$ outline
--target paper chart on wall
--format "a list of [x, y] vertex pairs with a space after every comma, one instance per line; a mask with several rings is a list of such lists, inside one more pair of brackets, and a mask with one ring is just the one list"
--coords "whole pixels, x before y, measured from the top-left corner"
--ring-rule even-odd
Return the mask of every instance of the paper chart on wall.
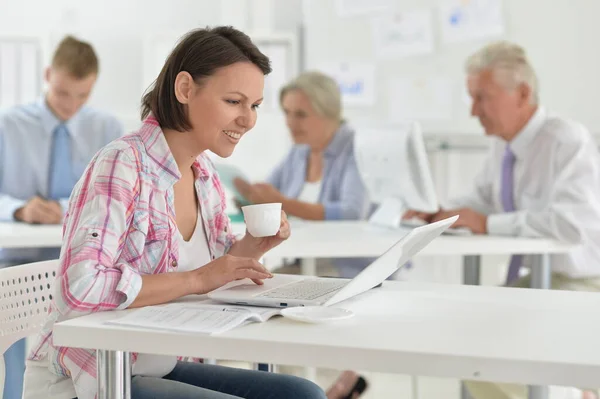
[[320, 64], [317, 69], [330, 76], [336, 80], [340, 89], [344, 106], [372, 106], [375, 102], [375, 66], [373, 63], [357, 62], [329, 62]]
[[440, 19], [442, 39], [444, 43], [452, 43], [498, 36], [502, 35], [505, 30], [502, 13], [502, 4], [501, 0], [441, 0], [439, 13]]
[[393, 12], [372, 19], [374, 47], [378, 57], [383, 58], [400, 57], [416, 55], [430, 54], [434, 52], [434, 37], [432, 23], [431, 10], [424, 9], [404, 12]]

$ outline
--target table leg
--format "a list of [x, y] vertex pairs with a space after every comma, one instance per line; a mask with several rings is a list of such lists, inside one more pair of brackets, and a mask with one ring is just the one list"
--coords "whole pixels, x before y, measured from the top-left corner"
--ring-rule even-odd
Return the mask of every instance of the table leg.
[[129, 352], [97, 350], [97, 369], [98, 399], [131, 399], [131, 361]]
[[419, 385], [418, 376], [411, 376], [411, 399], [420, 399], [419, 389]]
[[[463, 284], [468, 285], [480, 285], [480, 269], [481, 257], [478, 255], [463, 256]], [[461, 399], [472, 399], [465, 385], [461, 382], [461, 391], [460, 395]]]
[[463, 284], [468, 285], [480, 285], [480, 265], [481, 259], [479, 255], [470, 255], [468, 256], [464, 256], [463, 261]]
[[[544, 254], [539, 257], [539, 264], [532, 268], [531, 275], [531, 288], [546, 289], [551, 289], [551, 263], [549, 254]], [[480, 285], [480, 256], [465, 256], [463, 263], [463, 283], [467, 285]], [[529, 386], [529, 390], [528, 399], [547, 399], [549, 395], [549, 389], [545, 386]], [[461, 399], [469, 399], [470, 396], [465, 386], [461, 385]]]
[[279, 372], [278, 371], [278, 366], [275, 364], [268, 364], [268, 372], [275, 373]]
[[253, 365], [253, 369], [259, 371], [269, 372], [276, 373], [278, 372], [278, 366], [275, 364], [258, 363], [254, 363]]
[[548, 399], [549, 397], [549, 387], [547, 386], [529, 386], [528, 393], [528, 399]]
[[461, 391], [460, 393], [461, 399], [471, 399], [471, 397], [468, 390], [465, 385], [461, 383]]
[[531, 272], [530, 287], [540, 289], [551, 289], [552, 272], [551, 265], [551, 255], [547, 254], [543, 254], [536, 257], [536, 260], [540, 260], [532, 267]]
[[315, 382], [316, 382], [317, 376], [317, 368], [313, 367], [305, 367], [304, 372], [304, 378], [310, 381]]
[[[531, 271], [530, 287], [536, 289], [551, 289], [552, 272], [551, 267], [551, 256], [548, 254], [544, 254], [536, 257], [537, 264], [534, 264]], [[545, 386], [529, 386], [528, 393], [528, 399], [547, 399], [549, 396], [549, 387]]]
[[[304, 258], [300, 260], [301, 271], [301, 275], [313, 276], [317, 276], [317, 271], [316, 258]], [[305, 378], [311, 381], [316, 382], [316, 368], [312, 367], [306, 367], [304, 370]]]
[[316, 258], [305, 258], [301, 259], [300, 263], [301, 269], [301, 275], [316, 276], [317, 274]]

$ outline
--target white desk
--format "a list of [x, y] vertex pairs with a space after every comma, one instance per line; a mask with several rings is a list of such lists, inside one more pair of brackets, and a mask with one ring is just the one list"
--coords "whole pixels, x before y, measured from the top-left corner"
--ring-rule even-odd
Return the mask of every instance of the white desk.
[[[410, 230], [406, 229], [391, 229], [374, 226], [362, 221], [292, 222], [292, 237], [265, 256], [291, 257], [301, 258], [302, 274], [316, 275], [316, 258], [352, 257], [375, 257], [380, 255]], [[550, 255], [565, 253], [573, 249], [574, 245], [561, 243], [556, 240], [478, 235], [468, 236], [454, 236], [444, 235], [437, 238], [421, 251], [418, 256], [463, 256], [463, 283], [469, 285], [480, 285], [481, 255], [510, 255], [515, 254], [538, 255], [531, 271], [531, 288], [550, 289], [552, 272]], [[534, 398], [548, 398], [547, 386], [530, 387]], [[236, 224], [233, 230], [242, 235], [245, 229], [243, 224]], [[461, 397], [465, 399], [469, 397], [463, 386]]]
[[[390, 229], [377, 227], [361, 221], [328, 221], [326, 222], [310, 222], [292, 223], [292, 236], [285, 242], [270, 252], [269, 255], [276, 256], [307, 258], [353, 257], [368, 257], [380, 255], [402, 237], [411, 229]], [[572, 245], [563, 244], [551, 239], [542, 239], [507, 237], [499, 237], [482, 235], [464, 236], [453, 236], [443, 235], [436, 239], [419, 253], [424, 256], [439, 255], [474, 255], [507, 254], [518, 253], [522, 254], [563, 253], [572, 249]], [[233, 230], [237, 233], [243, 233], [243, 224], [235, 224]]]
[[[292, 238], [270, 252], [268, 256], [281, 257], [318, 258], [349, 257], [377, 257], [409, 231], [402, 229], [394, 230], [374, 227], [365, 222], [354, 222], [308, 222], [294, 223], [292, 227]], [[419, 256], [448, 255], [470, 256], [496, 254], [548, 254], [563, 253], [571, 250], [573, 246], [548, 239], [538, 239], [480, 236], [459, 237], [455, 236], [441, 236], [420, 252]], [[0, 248], [49, 247], [60, 247], [62, 243], [62, 225], [32, 225], [17, 223], [0, 223]], [[233, 230], [238, 234], [243, 234], [245, 230], [244, 224], [234, 223]]]
[[61, 247], [62, 241], [62, 225], [33, 225], [21, 223], [0, 223], [0, 248], [31, 248], [54, 247]]
[[[303, 274], [316, 274], [316, 258], [351, 257], [377, 257], [404, 235], [408, 230], [393, 230], [375, 227], [363, 222], [292, 222], [293, 235], [290, 239], [271, 252], [268, 256], [302, 258]], [[539, 264], [533, 267], [531, 283], [533, 288], [549, 288], [551, 284], [551, 273], [550, 254], [565, 253], [574, 247], [553, 240], [481, 236], [458, 237], [454, 236], [442, 236], [435, 240], [421, 252], [418, 256], [451, 255], [463, 255], [463, 278], [465, 284], [478, 285], [480, 280], [480, 256], [488, 254], [539, 254]], [[0, 248], [49, 247], [61, 247], [62, 225], [49, 226], [31, 225], [16, 223], [0, 223]], [[547, 397], [544, 387], [536, 387], [531, 389], [535, 398], [543, 398]], [[233, 228], [236, 233], [243, 233], [245, 228], [244, 224], [234, 224]]]
[[[375, 289], [339, 306], [351, 309], [357, 314], [351, 319], [326, 325], [309, 325], [278, 318], [263, 324], [253, 324], [216, 336], [208, 336], [110, 326], [102, 323], [123, 313], [103, 312], [59, 323], [54, 328], [54, 343], [58, 345], [99, 349], [99, 386], [116, 388], [106, 393], [115, 399], [123, 398], [129, 381], [128, 351], [169, 355], [181, 355], [271, 363], [374, 371], [529, 384], [597, 387], [600, 373], [600, 311], [600, 295], [590, 293], [396, 282], [386, 282], [383, 288]], [[531, 391], [530, 398], [539, 398], [539, 392]]]
[[[303, 274], [316, 275], [316, 258], [355, 257], [377, 257], [404, 235], [408, 231], [403, 229], [394, 230], [374, 227], [365, 222], [292, 222], [293, 233], [290, 239], [269, 253], [266, 257], [303, 258]], [[571, 250], [574, 246], [547, 239], [538, 239], [480, 236], [459, 237], [455, 236], [443, 236], [438, 238], [420, 252], [419, 256], [459, 255], [464, 257], [464, 283], [469, 284], [479, 284], [480, 274], [480, 256], [490, 254], [534, 254], [541, 255], [539, 265], [533, 268], [532, 279], [532, 286], [538, 288], [549, 288], [551, 281], [551, 268], [549, 254], [564, 253]], [[16, 223], [0, 223], [0, 248], [51, 247], [61, 247], [62, 226], [58, 225], [47, 226]], [[243, 234], [246, 226], [236, 223], [232, 226], [236, 233]]]
[[[290, 239], [269, 253], [266, 257], [294, 257], [303, 259], [303, 274], [316, 275], [315, 258], [356, 257], [377, 257], [404, 235], [408, 231], [403, 229], [394, 230], [374, 227], [365, 222], [332, 222], [292, 222], [293, 235]], [[499, 254], [534, 254], [545, 255], [568, 252], [573, 246], [548, 239], [538, 239], [480, 236], [459, 237], [455, 236], [441, 236], [420, 252], [419, 256], [459, 255], [465, 257], [465, 284], [479, 284], [479, 259], [480, 255]], [[61, 247], [62, 226], [58, 225], [47, 226], [16, 223], [0, 223], [0, 248], [49, 247]], [[548, 256], [543, 256], [541, 266], [535, 269], [541, 273], [534, 273], [535, 280], [531, 282], [538, 288], [548, 288], [550, 283], [549, 277], [550, 273]], [[235, 223], [232, 229], [238, 234], [244, 234], [245, 224]]]
[[[329, 222], [292, 222], [292, 236], [285, 242], [267, 254], [265, 258], [274, 257], [293, 257], [302, 259], [303, 274], [312, 275], [316, 274], [315, 258], [353, 257], [375, 257], [380, 255], [410, 230], [404, 229], [389, 229], [372, 226], [366, 222], [354, 221]], [[532, 268], [532, 288], [550, 288], [551, 274], [550, 255], [564, 253], [572, 250], [575, 246], [550, 239], [542, 239], [487, 236], [483, 235], [463, 236], [450, 236], [444, 235], [436, 239], [421, 251], [418, 256], [462, 256], [464, 265], [464, 284], [478, 285], [480, 278], [480, 255], [509, 255], [514, 254], [539, 255], [539, 263]], [[234, 232], [242, 234], [244, 231], [244, 224], [234, 224]]]

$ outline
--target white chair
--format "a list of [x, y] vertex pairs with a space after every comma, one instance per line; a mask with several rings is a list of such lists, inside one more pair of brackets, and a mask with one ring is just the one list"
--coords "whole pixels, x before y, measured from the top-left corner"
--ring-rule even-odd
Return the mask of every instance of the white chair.
[[[39, 332], [47, 315], [49, 306], [54, 294], [54, 286], [58, 265], [58, 260], [47, 261], [8, 267], [0, 269], [0, 354], [4, 354], [11, 345], [21, 339]], [[5, 376], [5, 369], [4, 358], [0, 355], [0, 398], [3, 391]]]

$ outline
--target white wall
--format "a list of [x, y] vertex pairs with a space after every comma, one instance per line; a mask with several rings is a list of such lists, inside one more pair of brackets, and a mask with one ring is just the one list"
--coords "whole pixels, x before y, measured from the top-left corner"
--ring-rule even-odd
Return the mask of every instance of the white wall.
[[397, 11], [432, 10], [435, 50], [433, 54], [401, 58], [379, 59], [374, 45], [370, 16], [360, 15], [347, 18], [338, 17], [334, 0], [307, 0], [307, 63], [313, 68], [322, 62], [373, 62], [377, 64], [376, 103], [373, 107], [351, 108], [346, 111], [351, 120], [384, 120], [388, 118], [391, 108], [390, 80], [396, 77], [416, 77], [426, 79], [436, 75], [452, 79], [453, 86], [452, 93], [451, 118], [446, 119], [423, 121], [424, 131], [428, 133], [481, 133], [481, 128], [469, 115], [469, 104], [465, 100], [463, 64], [467, 56], [490, 40], [505, 39], [517, 42], [525, 47], [541, 81], [541, 100], [551, 111], [579, 120], [595, 133], [600, 133], [600, 114], [597, 110], [600, 99], [600, 53], [597, 48], [596, 40], [600, 35], [600, 25], [597, 21], [600, 10], [600, 0], [502, 0], [505, 34], [494, 38], [453, 44], [442, 44], [438, 20], [438, 6], [443, 0], [395, 0]]
[[[307, 67], [313, 68], [324, 62], [364, 62], [376, 64], [376, 86], [375, 105], [366, 107], [346, 107], [345, 113], [352, 124], [385, 124], [393, 109], [390, 81], [398, 77], [415, 77], [427, 79], [431, 75], [451, 78], [453, 86], [452, 91], [451, 118], [437, 120], [421, 121], [429, 139], [441, 137], [461, 146], [488, 146], [477, 121], [469, 116], [469, 105], [465, 98], [463, 65], [466, 57], [488, 41], [502, 38], [518, 42], [525, 47], [539, 76], [541, 84], [541, 102], [553, 112], [582, 121], [594, 134], [600, 134], [600, 114], [597, 107], [600, 102], [600, 54], [595, 43], [600, 34], [600, 25], [597, 21], [600, 10], [600, 0], [502, 0], [505, 34], [496, 38], [443, 45], [439, 28], [437, 7], [444, 0], [394, 0], [397, 11], [406, 11], [428, 9], [432, 11], [435, 46], [434, 54], [399, 58], [379, 59], [374, 43], [370, 15], [361, 15], [344, 18], [337, 15], [335, 0], [305, 0]], [[486, 150], [473, 150], [430, 153], [430, 159], [441, 202], [471, 189], [474, 176], [480, 169]], [[460, 262], [445, 257], [441, 259], [418, 260], [413, 277], [427, 280], [460, 282]], [[498, 266], [499, 258], [488, 258], [484, 266], [484, 280], [489, 283], [499, 283], [505, 270]]]
[[[122, 118], [128, 129], [134, 129], [139, 123], [139, 105], [141, 95], [149, 83], [145, 75], [144, 47], [151, 36], [159, 32], [171, 32], [175, 38], [191, 29], [206, 25], [231, 24], [248, 32], [284, 32], [295, 34], [303, 20], [303, 0], [173, 0], [169, 2], [154, 0], [107, 0], [103, 1], [79, 0], [0, 0], [0, 36], [16, 36], [39, 37], [43, 40], [46, 63], [57, 41], [66, 33], [72, 33], [91, 40], [98, 51], [101, 61], [101, 72], [91, 103]], [[593, 39], [588, 35], [593, 28], [590, 16], [600, 3], [595, 0], [558, 0], [549, 7], [543, 20], [532, 20], [527, 18], [543, 8], [544, 0], [507, 0], [509, 11], [522, 4], [523, 13], [512, 12], [507, 16], [508, 32], [530, 30], [526, 44], [544, 42], [542, 35], [554, 25], [562, 42], [574, 42], [574, 49], [552, 54], [552, 40], [548, 39], [546, 48], [528, 47], [533, 55], [542, 52], [552, 55], [553, 73], [547, 73], [545, 65], [539, 65], [543, 93], [553, 90], [564, 94], [564, 101], [571, 107], [594, 108], [599, 101], [591, 102], [580, 99], [576, 93], [581, 92], [598, 94], [598, 75], [592, 70], [600, 68], [597, 52], [590, 52], [583, 61], [574, 57], [585, 44], [577, 44], [577, 39], [588, 42]], [[230, 161], [242, 166], [253, 179], [262, 179], [282, 156], [289, 145], [288, 133], [279, 110], [268, 111], [263, 108], [259, 112], [258, 124], [238, 147]], [[333, 0], [312, 0], [308, 3], [320, 2], [322, 9], [307, 25], [307, 49], [311, 62], [341, 57], [340, 48], [333, 45], [327, 53], [323, 49], [323, 44], [349, 37], [349, 31], [338, 30], [346, 26], [353, 27], [360, 20], [353, 18], [343, 25], [330, 23], [325, 17], [333, 12]], [[470, 176], [479, 166], [481, 155], [465, 156], [461, 154], [442, 155], [432, 157], [441, 198], [463, 191], [469, 186]], [[577, 79], [577, 86], [572, 86], [574, 71], [578, 71], [588, 79]], [[413, 0], [397, 1], [406, 6], [418, 4]], [[563, 69], [568, 72], [556, 77], [555, 71]], [[450, 171], [459, 178], [449, 180]], [[352, 57], [359, 57], [363, 52], [353, 53]], [[472, 142], [476, 138], [472, 136], [465, 141]], [[465, 48], [460, 47], [459, 52], [466, 52]], [[580, 82], [588, 82], [587, 88]]]
[[[33, 37], [41, 40], [45, 67], [48, 63], [56, 45], [67, 32], [90, 41], [94, 46], [100, 58], [100, 72], [98, 81], [90, 100], [91, 105], [115, 114], [124, 124], [128, 131], [135, 129], [139, 123], [139, 107], [142, 94], [158, 73], [156, 60], [148, 56], [148, 49], [157, 36], [167, 37], [164, 50], [166, 55], [178, 37], [191, 29], [211, 25], [232, 25], [254, 36], [287, 33], [295, 34], [301, 18], [301, 0], [285, 0], [286, 5], [272, 0], [102, 0], [0, 0], [0, 37]], [[260, 109], [257, 126], [243, 141], [234, 155], [229, 161], [242, 166], [250, 177], [257, 180], [264, 178], [289, 147], [289, 140], [282, 116], [278, 109], [270, 110]], [[264, 148], [270, 148], [265, 154]]]
[[101, 65], [98, 83], [92, 95], [90, 104], [116, 114], [126, 125], [129, 129], [134, 128], [138, 118], [140, 98], [145, 88], [142, 78], [143, 62], [143, 46], [147, 36], [153, 32], [164, 30], [184, 32], [192, 28], [209, 24], [220, 23], [221, 11], [211, 0], [175, 0], [167, 2], [152, 0], [131, 0], [123, 1], [115, 0], [93, 1], [53, 0], [49, 1], [39, 0], [0, 0], [0, 36], [16, 36], [39, 37], [42, 41], [44, 60], [44, 66], [48, 63], [54, 47], [66, 33], [70, 33], [92, 42], [98, 53]]

